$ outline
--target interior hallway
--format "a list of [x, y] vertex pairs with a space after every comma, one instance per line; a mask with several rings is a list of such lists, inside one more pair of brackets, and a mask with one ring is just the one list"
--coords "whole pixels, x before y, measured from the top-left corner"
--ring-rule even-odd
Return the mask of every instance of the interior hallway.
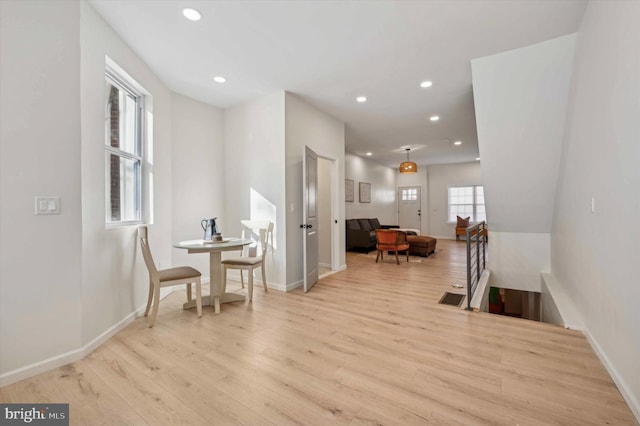
[[193, 312], [180, 309], [186, 293], [178, 291], [162, 301], [155, 327], [149, 330], [145, 318], [140, 318], [83, 360], [0, 389], [0, 402], [69, 402], [71, 424], [193, 424], [398, 424], [517, 424], [521, 425], [562, 424], [636, 424], [629, 409], [582, 333], [556, 326], [482, 313], [471, 313], [455, 307], [436, 304], [444, 291], [459, 291], [450, 284], [464, 281], [465, 255], [463, 242], [439, 241], [436, 255], [396, 265], [392, 255], [376, 265], [374, 257], [348, 252], [348, 269], [321, 280], [307, 295], [299, 289], [286, 293], [255, 288], [253, 304], [224, 305], [218, 317], [207, 307], [201, 320]]

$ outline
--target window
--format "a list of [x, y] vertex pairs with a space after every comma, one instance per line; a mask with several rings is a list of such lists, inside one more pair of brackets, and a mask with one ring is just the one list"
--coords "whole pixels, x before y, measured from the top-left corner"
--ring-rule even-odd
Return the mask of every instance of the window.
[[470, 217], [472, 222], [480, 222], [486, 220], [486, 215], [484, 197], [483, 186], [463, 186], [459, 187], [448, 187], [448, 218], [449, 222], [456, 222], [456, 215], [463, 218]]
[[115, 224], [138, 223], [142, 221], [142, 201], [143, 127], [142, 123], [143, 115], [144, 97], [130, 85], [125, 83], [126, 79], [109, 70], [106, 72], [105, 87], [105, 184], [105, 220], [107, 224]]
[[401, 200], [404, 201], [417, 201], [417, 188], [409, 188], [407, 189], [402, 189], [401, 192]]

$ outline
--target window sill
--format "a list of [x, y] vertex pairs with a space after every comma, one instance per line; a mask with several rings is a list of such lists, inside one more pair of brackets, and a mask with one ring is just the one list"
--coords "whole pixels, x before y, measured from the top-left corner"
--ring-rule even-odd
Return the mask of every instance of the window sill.
[[144, 221], [140, 221], [136, 220], [138, 221], [133, 221], [113, 222], [109, 222], [105, 223], [105, 229], [114, 229], [128, 227], [136, 227], [144, 224]]

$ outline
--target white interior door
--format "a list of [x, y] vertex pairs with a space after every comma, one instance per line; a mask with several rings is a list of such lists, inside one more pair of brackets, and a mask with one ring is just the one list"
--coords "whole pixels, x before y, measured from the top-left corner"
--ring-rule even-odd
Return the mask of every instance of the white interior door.
[[318, 156], [314, 151], [305, 146], [305, 151], [303, 159], [303, 222], [301, 226], [303, 229], [303, 265], [304, 279], [303, 284], [305, 293], [309, 291], [314, 284], [318, 281], [318, 218], [317, 220]]
[[398, 210], [398, 223], [401, 228], [407, 228], [421, 230], [421, 186], [410, 186], [408, 187], [398, 187], [398, 194], [399, 205]]

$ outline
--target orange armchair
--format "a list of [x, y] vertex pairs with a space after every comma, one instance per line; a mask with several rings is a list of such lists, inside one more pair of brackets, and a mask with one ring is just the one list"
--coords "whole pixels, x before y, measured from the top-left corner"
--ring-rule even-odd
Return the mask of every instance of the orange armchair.
[[402, 231], [382, 229], [377, 229], [376, 232], [377, 243], [376, 245], [377, 251], [376, 264], [379, 260], [383, 260], [383, 252], [386, 250], [391, 251], [395, 251], [396, 262], [399, 265], [398, 251], [406, 251], [407, 262], [409, 259], [409, 243], [407, 242], [406, 233]]

